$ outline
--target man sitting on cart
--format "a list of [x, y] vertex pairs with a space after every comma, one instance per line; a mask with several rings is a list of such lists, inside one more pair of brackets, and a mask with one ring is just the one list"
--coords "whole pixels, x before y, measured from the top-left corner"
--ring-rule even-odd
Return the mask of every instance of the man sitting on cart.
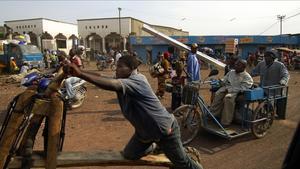
[[226, 74], [223, 80], [223, 86], [216, 92], [215, 97], [211, 105], [210, 109], [213, 114], [214, 115], [218, 117], [219, 116], [221, 120], [221, 125], [222, 123], [223, 127], [227, 127], [231, 124], [232, 120], [233, 120], [236, 100], [238, 93], [242, 91], [250, 88], [253, 84], [253, 80], [249, 73], [245, 71], [245, 70], [247, 63], [245, 60], [240, 59], [238, 60], [237, 60], [234, 66], [234, 70], [232, 70]]

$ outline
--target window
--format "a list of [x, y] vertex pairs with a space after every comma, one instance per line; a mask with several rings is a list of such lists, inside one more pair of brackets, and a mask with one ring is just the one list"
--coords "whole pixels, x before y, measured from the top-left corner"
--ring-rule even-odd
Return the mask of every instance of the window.
[[98, 24], [97, 28], [99, 29], [100, 26]]
[[94, 29], [97, 29], [95, 28], [97, 27], [93, 26]]
[[107, 24], [105, 27], [106, 28], [108, 28]]
[[91, 29], [91, 26], [89, 26], [89, 29]]
[[27, 28], [27, 25], [25, 25], [25, 28]]
[[57, 48], [66, 48], [66, 40], [56, 40], [57, 46]]
[[22, 28], [24, 28], [24, 25], [22, 25]]
[[28, 25], [28, 28], [30, 28], [30, 25]]
[[40, 53], [39, 49], [35, 46], [33, 45], [20, 45], [20, 47], [21, 51], [25, 54], [31, 54]]
[[89, 27], [85, 26], [86, 29]]
[[34, 25], [34, 28], [36, 28], [36, 25]]
[[102, 30], [104, 27], [104, 25], [102, 25]]
[[16, 26], [16, 29], [18, 29], [18, 26]]

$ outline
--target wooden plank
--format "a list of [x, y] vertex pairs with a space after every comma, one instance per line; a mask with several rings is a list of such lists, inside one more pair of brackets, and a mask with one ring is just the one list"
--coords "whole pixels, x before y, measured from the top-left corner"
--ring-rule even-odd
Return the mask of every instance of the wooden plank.
[[[58, 154], [57, 161], [57, 167], [68, 167], [91, 166], [142, 166], [140, 165], [147, 166], [164, 166], [169, 167], [173, 164], [166, 158], [164, 154], [154, 155], [150, 155], [146, 156], [139, 160], [127, 160], [122, 156], [120, 152], [112, 151], [99, 151], [95, 152], [62, 152]], [[45, 162], [44, 153], [40, 151], [35, 151], [32, 156], [33, 164], [32, 168], [45, 168]], [[12, 158], [8, 168], [20, 168], [21, 166], [22, 157], [19, 156]]]

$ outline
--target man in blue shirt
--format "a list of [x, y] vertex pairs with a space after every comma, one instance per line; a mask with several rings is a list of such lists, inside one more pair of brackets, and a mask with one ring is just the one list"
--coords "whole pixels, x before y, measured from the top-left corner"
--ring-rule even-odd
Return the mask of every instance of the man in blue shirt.
[[193, 43], [191, 47], [191, 51], [188, 55], [187, 62], [187, 67], [188, 79], [187, 77], [188, 82], [196, 81], [200, 81], [200, 67], [199, 62], [196, 55], [198, 47], [199, 46], [195, 43]]
[[72, 69], [72, 75], [76, 76], [96, 85], [101, 88], [107, 90], [115, 91], [117, 94], [122, 113], [135, 129], [135, 132], [124, 150], [123, 155], [126, 159], [137, 160], [153, 151], [155, 142], [175, 166], [175, 168], [186, 169], [202, 169], [201, 164], [194, 162], [185, 152], [180, 137], [180, 130], [176, 118], [166, 110], [152, 90], [152, 89], [145, 76], [137, 72], [137, 68], [140, 63], [135, 56], [127, 55], [123, 55], [117, 63], [116, 75], [116, 79], [114, 78], [100, 77], [83, 70], [80, 70], [75, 64], [69, 64], [64, 68]]

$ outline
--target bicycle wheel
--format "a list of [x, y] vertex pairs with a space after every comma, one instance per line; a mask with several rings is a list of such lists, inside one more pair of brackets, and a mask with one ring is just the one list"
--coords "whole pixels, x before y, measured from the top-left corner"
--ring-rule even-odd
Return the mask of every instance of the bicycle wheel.
[[274, 117], [274, 113], [273, 109], [267, 107], [269, 106], [267, 102], [263, 102], [261, 103], [260, 103], [252, 115], [252, 119], [253, 121], [261, 119], [266, 118], [266, 120], [262, 120], [254, 123], [252, 125], [251, 131], [252, 129], [252, 134], [257, 138], [261, 138], [265, 136], [266, 135], [268, 130], [271, 126], [273, 122]]
[[201, 116], [199, 112], [195, 106], [189, 105], [183, 105], [179, 107], [173, 112], [173, 113], [177, 120], [180, 127], [181, 137], [181, 138], [183, 145], [185, 145], [191, 142], [197, 135], [200, 129], [201, 125]]

